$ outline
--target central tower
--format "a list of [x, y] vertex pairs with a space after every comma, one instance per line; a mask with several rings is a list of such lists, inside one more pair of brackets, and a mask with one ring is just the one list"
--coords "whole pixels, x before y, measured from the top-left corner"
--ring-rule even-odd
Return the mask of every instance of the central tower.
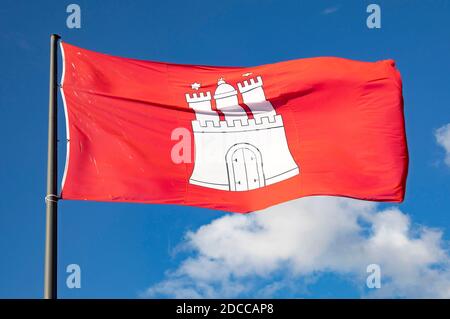
[[228, 124], [233, 125], [234, 120], [244, 121], [246, 122], [247, 118], [245, 110], [239, 105], [237, 94], [238, 94], [237, 90], [231, 85], [225, 82], [223, 78], [218, 79], [218, 85], [215, 91], [214, 98], [216, 102], [216, 108], [223, 113]]

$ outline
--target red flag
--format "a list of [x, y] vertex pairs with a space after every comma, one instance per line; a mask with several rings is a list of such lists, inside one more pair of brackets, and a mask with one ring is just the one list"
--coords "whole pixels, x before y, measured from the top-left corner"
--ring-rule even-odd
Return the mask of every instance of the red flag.
[[68, 152], [61, 196], [65, 199], [175, 204], [195, 206], [237, 212], [249, 212], [300, 197], [314, 195], [336, 195], [368, 200], [401, 202], [404, 198], [408, 159], [404, 122], [401, 78], [392, 60], [369, 63], [329, 57], [303, 59], [252, 67], [216, 67], [173, 64], [136, 60], [105, 55], [62, 43], [64, 69], [61, 90], [66, 107]]

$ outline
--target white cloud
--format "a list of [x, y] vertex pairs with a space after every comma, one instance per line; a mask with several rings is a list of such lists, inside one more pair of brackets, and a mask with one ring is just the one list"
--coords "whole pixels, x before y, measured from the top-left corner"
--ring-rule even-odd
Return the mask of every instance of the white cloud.
[[339, 6], [330, 6], [332, 7], [328, 7], [323, 10], [322, 10], [321, 14], [323, 15], [327, 15], [332, 14], [338, 11], [339, 10]]
[[450, 123], [443, 126], [436, 130], [435, 135], [436, 140], [438, 144], [444, 148], [446, 153], [445, 162], [449, 167], [450, 165]]
[[[353, 282], [363, 295], [375, 297], [427, 297], [450, 298], [450, 278], [449, 257], [445, 249], [440, 231], [424, 227], [412, 227], [409, 217], [396, 208], [378, 211], [375, 203], [333, 197], [311, 197], [285, 203], [259, 212], [246, 215], [231, 214], [219, 218], [187, 234], [184, 244], [186, 249], [190, 249], [190, 255], [183, 260], [177, 269], [168, 271], [164, 280], [152, 286], [143, 295], [147, 297], [205, 298], [224, 297], [272, 297], [281, 292], [288, 292], [294, 297], [301, 297], [308, 293], [308, 285], [325, 273], [334, 273]], [[365, 289], [367, 264], [380, 264], [382, 275], [382, 287], [369, 292]]]

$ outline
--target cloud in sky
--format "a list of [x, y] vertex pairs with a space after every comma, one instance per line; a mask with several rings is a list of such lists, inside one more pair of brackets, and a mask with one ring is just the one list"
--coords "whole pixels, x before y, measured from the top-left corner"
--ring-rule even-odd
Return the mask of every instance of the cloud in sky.
[[446, 153], [445, 159], [445, 163], [449, 166], [450, 166], [450, 123], [448, 123], [435, 131], [435, 137], [438, 144], [443, 147]]
[[327, 15], [332, 14], [338, 11], [339, 10], [339, 6], [331, 6], [329, 7], [328, 7], [323, 10], [322, 10], [321, 14], [323, 15]]
[[[281, 292], [296, 297], [308, 297], [308, 285], [316, 281], [321, 274], [332, 273], [352, 281], [365, 297], [425, 297], [450, 298], [450, 277], [449, 258], [440, 231], [421, 226], [413, 228], [408, 216], [395, 207], [379, 211], [374, 203], [334, 197], [309, 197], [286, 203], [256, 213], [245, 215], [226, 215], [187, 234], [183, 246], [191, 252], [176, 268], [167, 272], [164, 280], [148, 288], [143, 297], [203, 298], [262, 297], [274, 297]], [[366, 266], [373, 263], [381, 265], [382, 287], [369, 292], [365, 287], [367, 274]]]

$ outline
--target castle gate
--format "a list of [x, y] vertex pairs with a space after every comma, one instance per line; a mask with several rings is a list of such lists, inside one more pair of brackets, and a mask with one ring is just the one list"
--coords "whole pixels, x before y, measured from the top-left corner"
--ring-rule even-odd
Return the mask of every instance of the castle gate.
[[265, 185], [265, 179], [263, 169], [262, 157], [260, 151], [253, 145], [246, 143], [240, 143], [232, 146], [228, 151], [226, 155], [226, 159], [230, 190], [235, 191], [245, 191], [255, 189]]

